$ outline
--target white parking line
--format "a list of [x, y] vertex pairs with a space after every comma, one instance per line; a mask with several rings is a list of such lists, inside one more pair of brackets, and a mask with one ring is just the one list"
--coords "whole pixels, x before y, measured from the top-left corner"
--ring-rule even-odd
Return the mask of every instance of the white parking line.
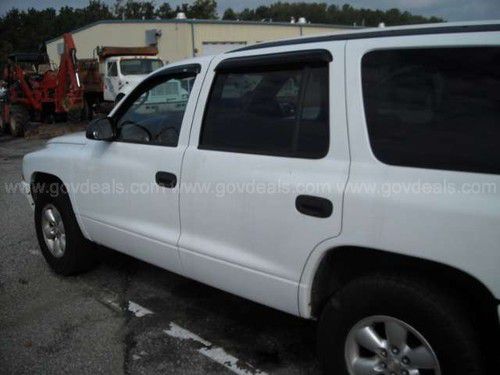
[[[132, 301], [128, 301], [128, 305], [126, 309], [127, 310], [132, 313], [139, 318], [143, 317], [147, 315], [154, 314], [152, 311]], [[125, 310], [117, 300], [119, 298], [115, 295], [104, 298], [99, 300], [114, 310], [118, 312], [122, 312]]]
[[[223, 348], [215, 346], [210, 342], [172, 322], [171, 321], [169, 328], [163, 331], [168, 335], [174, 338], [185, 340], [192, 340], [202, 345], [198, 350], [199, 353], [216, 362], [233, 372], [239, 375], [267, 375], [266, 373], [258, 369], [247, 363], [244, 363], [244, 367], [239, 366], [242, 362], [237, 358], [227, 353]], [[154, 314], [153, 311], [139, 305], [132, 301], [128, 301], [128, 311], [132, 312], [137, 317], [142, 317], [150, 314]], [[117, 310], [122, 310], [117, 302], [113, 301], [113, 299], [107, 299], [105, 302], [111, 307]], [[139, 360], [140, 356], [135, 356], [133, 360]]]
[[180, 339], [184, 340], [188, 340], [189, 339], [200, 343], [207, 347], [211, 346], [212, 344], [199, 336], [183, 328], [172, 322], [171, 321], [169, 329], [165, 330], [164, 332], [168, 334], [169, 336]]
[[146, 315], [153, 314], [153, 312], [152, 311], [137, 304], [131, 301], [129, 301], [128, 306], [128, 310], [133, 313], [136, 317], [142, 317]]
[[267, 375], [266, 373], [260, 370], [256, 369], [248, 363], [245, 364], [246, 369], [239, 366], [240, 361], [235, 357], [229, 354], [222, 348], [214, 346], [210, 342], [172, 322], [171, 321], [169, 329], [163, 330], [166, 334], [172, 337], [184, 340], [193, 340], [203, 345], [203, 347], [197, 350], [198, 352], [225, 367], [236, 374], [243, 375], [249, 375], [254, 374]]

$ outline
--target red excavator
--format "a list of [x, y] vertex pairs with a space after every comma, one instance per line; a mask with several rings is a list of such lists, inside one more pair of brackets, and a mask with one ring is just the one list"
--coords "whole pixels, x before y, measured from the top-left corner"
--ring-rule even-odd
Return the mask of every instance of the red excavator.
[[22, 136], [28, 121], [35, 121], [50, 122], [59, 120], [78, 121], [85, 117], [84, 94], [83, 86], [80, 81], [76, 56], [76, 48], [71, 33], [63, 34], [64, 48], [57, 71], [51, 70], [46, 54], [32, 53], [20, 53], [9, 55], [7, 65], [4, 70], [5, 91], [0, 100], [0, 130], [10, 129], [11, 134], [15, 136]]

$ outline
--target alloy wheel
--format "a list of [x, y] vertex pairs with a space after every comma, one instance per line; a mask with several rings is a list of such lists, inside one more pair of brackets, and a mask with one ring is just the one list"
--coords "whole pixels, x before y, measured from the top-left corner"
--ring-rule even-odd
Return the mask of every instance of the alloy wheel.
[[345, 358], [349, 375], [441, 375], [439, 362], [433, 349], [423, 335], [410, 325], [393, 317], [385, 316], [372, 316], [359, 321], [348, 333], [345, 345]]

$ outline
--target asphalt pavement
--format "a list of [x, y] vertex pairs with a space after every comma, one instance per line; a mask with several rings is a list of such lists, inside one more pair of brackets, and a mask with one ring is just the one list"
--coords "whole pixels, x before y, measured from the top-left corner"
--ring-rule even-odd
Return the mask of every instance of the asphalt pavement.
[[265, 374], [319, 374], [319, 368], [315, 356], [316, 338], [316, 324], [268, 308], [204, 285], [110, 250], [98, 248], [100, 261], [95, 269], [82, 275], [66, 278], [55, 275], [47, 266], [37, 244], [33, 222], [33, 213], [21, 191], [11, 191], [21, 178], [22, 155], [44, 146], [45, 141], [17, 139], [6, 135], [0, 136], [0, 374]]

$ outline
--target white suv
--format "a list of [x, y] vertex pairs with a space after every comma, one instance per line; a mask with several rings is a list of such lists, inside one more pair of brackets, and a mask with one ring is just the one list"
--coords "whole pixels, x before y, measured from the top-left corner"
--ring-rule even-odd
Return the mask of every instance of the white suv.
[[[493, 374], [498, 357], [500, 276], [500, 22], [391, 28], [264, 43], [219, 55], [172, 64], [146, 77], [107, 118], [90, 123], [87, 133], [55, 138], [42, 150], [24, 156], [23, 175], [34, 202], [37, 235], [46, 260], [57, 273], [68, 275], [84, 270], [92, 264], [91, 243], [100, 244], [218, 288], [304, 318], [319, 320], [318, 349], [325, 371], [334, 374], [460, 375]], [[152, 92], [165, 90], [172, 81], [187, 91], [182, 99], [158, 101]]]

